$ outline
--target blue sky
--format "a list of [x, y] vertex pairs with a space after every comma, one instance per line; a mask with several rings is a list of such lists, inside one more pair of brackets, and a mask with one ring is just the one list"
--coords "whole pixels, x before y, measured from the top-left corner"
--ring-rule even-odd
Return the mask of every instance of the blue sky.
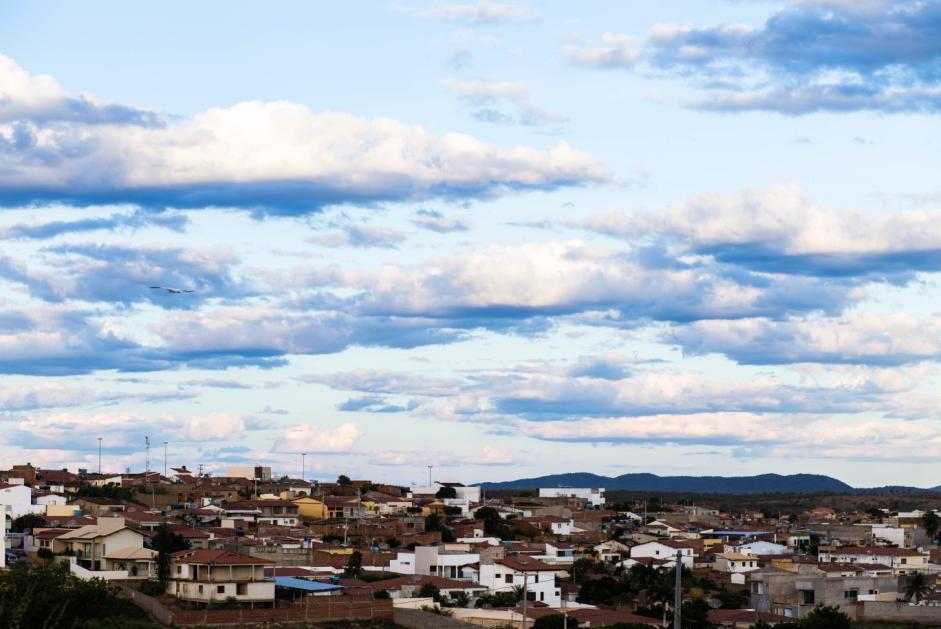
[[[276, 11], [240, 2], [135, 4], [0, 3], [0, 423], [3, 460], [95, 469], [100, 436], [105, 468], [142, 467], [144, 438], [167, 446], [169, 463], [224, 467], [259, 463], [296, 476], [305, 451], [309, 474], [328, 480], [340, 473], [402, 483], [423, 479], [431, 463], [441, 478], [471, 482], [567, 471], [679, 474], [827, 473], [859, 485], [924, 484], [941, 452], [938, 394], [941, 321], [936, 299], [941, 261], [938, 115], [941, 110], [941, 2], [892, 0], [704, 1], [660, 3], [415, 2], [343, 4], [281, 3]], [[194, 290], [180, 295], [150, 289], [151, 284]]]

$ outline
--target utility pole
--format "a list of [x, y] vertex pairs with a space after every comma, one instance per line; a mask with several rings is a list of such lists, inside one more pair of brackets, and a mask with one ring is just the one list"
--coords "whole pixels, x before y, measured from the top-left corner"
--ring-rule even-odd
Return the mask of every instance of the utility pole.
[[678, 548], [676, 556], [675, 581], [674, 606], [674, 629], [681, 629], [682, 585], [682, 550]]
[[563, 592], [561, 599], [561, 605], [563, 617], [563, 629], [568, 629], [568, 620], [567, 611], [565, 603], [566, 603], [565, 595]]
[[522, 629], [526, 629], [528, 625], [527, 607], [528, 603], [528, 595], [527, 591], [528, 581], [528, 573], [524, 571], [523, 576], [523, 587], [522, 610], [522, 616], [521, 625]]
[[150, 443], [149, 436], [145, 436], [146, 457], [145, 458], [145, 483], [149, 476], [149, 461]]
[[429, 465], [427, 466], [429, 473], [429, 486], [430, 488], [433, 484], [432, 477], [432, 470], [434, 466], [433, 465]]
[[165, 441], [163, 442], [164, 448], [164, 477], [167, 477], [167, 449], [168, 443], [169, 442]]
[[101, 474], [102, 469], [101, 465], [102, 451], [102, 437], [98, 437], [98, 474]]

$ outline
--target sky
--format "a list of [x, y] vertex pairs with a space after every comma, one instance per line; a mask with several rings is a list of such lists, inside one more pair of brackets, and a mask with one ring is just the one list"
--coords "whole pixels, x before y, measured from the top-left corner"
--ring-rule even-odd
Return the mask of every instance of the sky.
[[470, 483], [569, 472], [736, 476], [771, 472], [828, 474], [855, 485], [935, 485], [941, 458], [939, 274], [941, 270], [941, 0], [710, 0], [662, 2], [283, 2], [29, 3], [1, 0], [0, 22], [0, 467], [17, 463], [97, 470], [100, 445], [104, 471], [142, 470], [168, 464], [224, 474], [228, 466], [269, 465], [278, 473], [329, 481], [340, 475], [406, 484], [428, 479]]

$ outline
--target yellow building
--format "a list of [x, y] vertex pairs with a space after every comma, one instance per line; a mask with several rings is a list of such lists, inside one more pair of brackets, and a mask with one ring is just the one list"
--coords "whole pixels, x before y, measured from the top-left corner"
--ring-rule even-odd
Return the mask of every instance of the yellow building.
[[310, 519], [324, 519], [328, 517], [328, 513], [326, 505], [321, 501], [308, 496], [292, 500], [292, 503], [298, 506], [298, 514], [301, 518]]

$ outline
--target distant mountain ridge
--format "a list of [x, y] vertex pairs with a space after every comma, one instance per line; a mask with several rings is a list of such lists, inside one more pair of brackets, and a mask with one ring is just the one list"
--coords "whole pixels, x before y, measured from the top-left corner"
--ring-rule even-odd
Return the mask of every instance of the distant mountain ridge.
[[855, 488], [844, 482], [829, 476], [813, 474], [795, 474], [789, 475], [769, 474], [735, 477], [711, 476], [660, 476], [648, 473], [631, 473], [613, 477], [608, 477], [590, 473], [565, 473], [501, 482], [487, 482], [478, 484], [485, 489], [533, 489], [541, 487], [603, 487], [609, 491], [623, 490], [677, 492], [714, 493], [813, 493], [821, 492], [838, 493], [875, 492], [883, 491], [887, 493], [938, 491], [938, 488], [920, 488], [895, 486], [880, 488]]

